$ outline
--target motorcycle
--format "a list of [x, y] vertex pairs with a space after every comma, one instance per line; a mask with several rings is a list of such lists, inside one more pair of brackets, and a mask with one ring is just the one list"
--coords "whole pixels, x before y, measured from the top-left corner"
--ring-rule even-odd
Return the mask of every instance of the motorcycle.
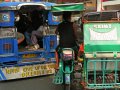
[[55, 74], [54, 81], [55, 84], [63, 84], [64, 86], [64, 90], [71, 90], [72, 87], [71, 86], [73, 74], [75, 57], [74, 50], [71, 48], [62, 48], [61, 51], [60, 55], [58, 56], [60, 56], [58, 69], [57, 70]]
[[[55, 73], [53, 81], [54, 84], [59, 84], [63, 85], [64, 89], [65, 90], [74, 90], [76, 89], [72, 89], [73, 84], [75, 77], [74, 75], [76, 71], [75, 70], [76, 64], [75, 55], [76, 57], [75, 53], [74, 48], [61, 48], [60, 52], [59, 49], [57, 53], [56, 51], [56, 66]], [[71, 14], [77, 14], [81, 12], [82, 11], [84, 11], [84, 4], [82, 3], [71, 3], [69, 4], [63, 4], [53, 5], [51, 8], [52, 13], [53, 11], [53, 15], [57, 16], [58, 14], [58, 16], [63, 14], [64, 11], [69, 11], [73, 13]], [[58, 54], [59, 52], [59, 56]]]

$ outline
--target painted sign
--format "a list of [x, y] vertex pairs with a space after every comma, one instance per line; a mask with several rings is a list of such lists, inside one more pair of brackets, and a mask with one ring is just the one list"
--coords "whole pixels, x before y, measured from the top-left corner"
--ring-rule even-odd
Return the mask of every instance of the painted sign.
[[90, 40], [117, 40], [117, 29], [115, 27], [114, 29], [108, 32], [104, 33], [98, 32], [93, 31], [95, 30], [89, 29], [90, 31]]
[[102, 41], [106, 40], [104, 41], [109, 40], [117, 40], [118, 38], [117, 30], [118, 24], [117, 22], [117, 24], [113, 23], [114, 24], [106, 23], [93, 23], [95, 24], [91, 23], [90, 24], [86, 24], [85, 27], [85, 28], [87, 31], [86, 30], [87, 34], [89, 30], [89, 33], [90, 37], [89, 35], [90, 40], [104, 40]]
[[16, 36], [16, 32], [15, 28], [10, 28], [12, 27], [5, 29], [7, 28], [1, 28], [0, 33], [0, 38], [2, 38], [15, 37]]
[[118, 22], [94, 22], [94, 23], [92, 22], [90, 23], [85, 23], [84, 26], [84, 50], [85, 54], [87, 52], [111, 52], [115, 51], [116, 52], [120, 51], [120, 33], [119, 35], [120, 31], [120, 23]]
[[55, 70], [54, 71], [55, 65], [55, 63], [51, 63], [49, 64], [44, 64], [30, 65], [15, 67], [13, 67], [1, 68], [0, 72], [0, 76], [1, 80], [7, 80], [11, 79], [24, 78], [28, 77], [39, 76], [53, 74]]

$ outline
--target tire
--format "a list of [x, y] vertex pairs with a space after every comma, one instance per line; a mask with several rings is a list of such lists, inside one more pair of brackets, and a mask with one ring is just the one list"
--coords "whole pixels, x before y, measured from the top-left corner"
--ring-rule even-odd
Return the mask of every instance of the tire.
[[[64, 79], [64, 89], [62, 90], [75, 90], [71, 87], [74, 87], [72, 85], [72, 81], [73, 77], [72, 76], [72, 72], [70, 75], [70, 84], [65, 84], [65, 78]], [[65, 77], [65, 73], [64, 76]]]
[[64, 80], [63, 81], [64, 89], [62, 90], [74, 90], [72, 87], [73, 74], [73, 73], [74, 72], [70, 73], [70, 83], [68, 84], [65, 83], [65, 73], [63, 73]]
[[[70, 84], [66, 84], [65, 81], [65, 73], [63, 74], [64, 80], [63, 86], [64, 84], [63, 88], [65, 89], [62, 90], [71, 90], [71, 82], [70, 80]], [[71, 74], [70, 77], [71, 79]]]
[[64, 84], [64, 90], [71, 90], [71, 85], [69, 84]]

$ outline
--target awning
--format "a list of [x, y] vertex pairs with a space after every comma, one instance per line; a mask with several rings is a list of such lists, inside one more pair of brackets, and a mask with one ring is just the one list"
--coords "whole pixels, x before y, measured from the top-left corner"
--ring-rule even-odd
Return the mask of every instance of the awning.
[[82, 3], [70, 3], [68, 4], [58, 4], [51, 7], [51, 11], [53, 12], [57, 12], [68, 11], [83, 11], [84, 9], [84, 4]]

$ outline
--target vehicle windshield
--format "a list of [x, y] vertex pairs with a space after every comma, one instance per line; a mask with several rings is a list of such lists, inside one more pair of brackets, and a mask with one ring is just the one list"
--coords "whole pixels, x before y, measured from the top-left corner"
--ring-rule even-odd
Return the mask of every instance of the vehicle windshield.
[[91, 12], [87, 13], [84, 15], [84, 19], [88, 21], [102, 21], [113, 20], [117, 20], [117, 17], [118, 19], [120, 15], [120, 11], [116, 10], [112, 10], [114, 11], [109, 11], [95, 12]]

